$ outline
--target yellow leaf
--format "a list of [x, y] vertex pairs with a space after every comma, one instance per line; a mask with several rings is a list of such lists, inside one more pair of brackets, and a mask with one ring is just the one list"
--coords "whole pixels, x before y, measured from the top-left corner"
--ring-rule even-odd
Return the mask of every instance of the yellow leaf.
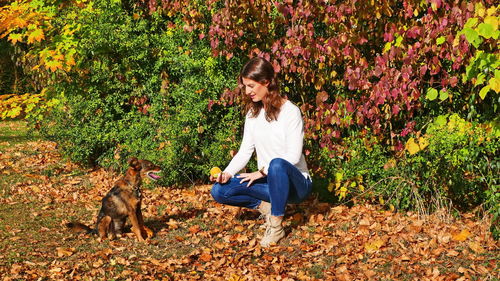
[[486, 12], [486, 9], [484, 7], [481, 3], [477, 3], [479, 4], [476, 4], [475, 10], [475, 14], [481, 17], [485, 17], [484, 16]]
[[384, 201], [383, 197], [379, 196], [379, 202], [382, 206], [385, 202], [385, 199]]
[[228, 281], [244, 281], [247, 279], [243, 276], [239, 276], [234, 274], [233, 275], [229, 277]]
[[465, 241], [471, 234], [467, 229], [463, 229], [459, 234], [452, 235], [452, 240], [457, 241]]
[[50, 60], [52, 61], [47, 61], [45, 64], [46, 69], [49, 69], [49, 67], [51, 71], [54, 72], [58, 69], [62, 69], [62, 63], [60, 61], [54, 60]]
[[18, 17], [16, 18], [12, 21], [12, 25], [13, 25], [18, 28], [23, 28], [27, 26], [28, 24], [28, 22], [24, 19], [22, 17]]
[[366, 243], [365, 244], [364, 246], [366, 253], [370, 254], [374, 253], [380, 249], [385, 243], [384, 241], [379, 238], [378, 238]]
[[335, 184], [336, 183], [333, 182], [329, 183], [329, 184], [327, 188], [329, 192], [332, 192], [334, 189]]
[[17, 41], [22, 42], [22, 40], [23, 34], [19, 34], [11, 33], [10, 35], [9, 33], [8, 40], [9, 40], [15, 45]]
[[487, 10], [487, 15], [490, 16], [494, 15], [496, 13], [497, 9], [497, 7], [493, 6], [488, 9]]
[[41, 189], [37, 186], [33, 185], [35, 186], [31, 186], [32, 191], [36, 193], [40, 193], [41, 191]]
[[494, 30], [498, 30], [498, 17], [494, 16], [488, 16], [484, 19], [484, 23], [489, 24], [492, 26], [493, 26]]
[[420, 150], [422, 150], [429, 145], [429, 143], [427, 139], [423, 137], [421, 137], [418, 139], [419, 145]]
[[416, 154], [420, 149], [420, 147], [415, 142], [414, 138], [410, 138], [407, 142], [405, 146], [406, 150], [412, 155]]
[[56, 54], [58, 55], [54, 55], [53, 58], [55, 60], [64, 60], [64, 55], [60, 54]]
[[43, 30], [37, 28], [29, 34], [28, 39], [28, 43], [34, 43], [36, 41], [40, 41], [45, 38], [44, 35]]
[[472, 241], [468, 243], [470, 249], [471, 249], [475, 252], [479, 254], [484, 253], [485, 251], [483, 247], [477, 242], [474, 242]]
[[500, 91], [500, 80], [494, 77], [489, 80], [489, 84], [488, 84], [492, 90], [493, 89], [496, 93], [499, 93]]

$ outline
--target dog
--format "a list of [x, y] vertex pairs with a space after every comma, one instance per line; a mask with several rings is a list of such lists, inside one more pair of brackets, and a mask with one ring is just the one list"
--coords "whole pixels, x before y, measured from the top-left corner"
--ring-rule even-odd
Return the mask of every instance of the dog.
[[131, 223], [133, 232], [136, 236], [138, 241], [142, 242], [146, 238], [152, 235], [152, 231], [145, 226], [141, 210], [142, 195], [140, 190], [142, 179], [147, 177], [153, 180], [157, 180], [161, 177], [157, 174], [162, 171], [160, 167], [147, 160], [140, 160], [134, 157], [128, 160], [129, 167], [124, 176], [119, 179], [115, 182], [113, 187], [102, 200], [102, 205], [97, 217], [95, 228], [93, 229], [86, 225], [78, 222], [71, 222], [65, 225], [70, 229], [77, 232], [82, 231], [86, 231], [87, 233], [98, 234], [101, 239], [107, 238], [115, 239], [117, 235], [121, 235], [127, 218], [128, 217]]

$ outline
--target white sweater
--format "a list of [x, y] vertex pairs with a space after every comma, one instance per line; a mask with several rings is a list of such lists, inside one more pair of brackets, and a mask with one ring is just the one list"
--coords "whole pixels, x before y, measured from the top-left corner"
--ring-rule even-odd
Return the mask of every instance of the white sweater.
[[287, 100], [283, 105], [276, 121], [268, 122], [265, 117], [265, 113], [262, 109], [256, 118], [252, 118], [247, 114], [244, 127], [243, 139], [239, 150], [224, 171], [234, 176], [242, 169], [246, 166], [254, 151], [256, 151], [258, 167], [260, 169], [264, 166], [264, 171], [267, 175], [269, 165], [272, 159], [277, 158], [285, 159], [299, 169], [305, 177], [309, 177], [309, 174], [304, 155], [302, 153], [304, 132], [302, 116], [299, 108], [291, 102]]

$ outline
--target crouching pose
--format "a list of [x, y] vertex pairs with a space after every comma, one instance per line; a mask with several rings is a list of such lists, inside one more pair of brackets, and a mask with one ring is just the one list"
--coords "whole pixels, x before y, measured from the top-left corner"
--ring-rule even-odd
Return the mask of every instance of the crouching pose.
[[[261, 58], [253, 58], [242, 68], [238, 81], [243, 98], [246, 114], [242, 143], [238, 152], [224, 170], [217, 178], [211, 177], [211, 180], [216, 182], [211, 189], [211, 194], [216, 201], [223, 204], [258, 209], [266, 218], [266, 230], [261, 242], [262, 247], [267, 247], [272, 243], [276, 243], [285, 236], [282, 223], [287, 203], [301, 203], [311, 192], [312, 184], [303, 153], [303, 124], [300, 109], [280, 93], [272, 64]], [[246, 165], [255, 150], [259, 170], [254, 172], [237, 174]]]

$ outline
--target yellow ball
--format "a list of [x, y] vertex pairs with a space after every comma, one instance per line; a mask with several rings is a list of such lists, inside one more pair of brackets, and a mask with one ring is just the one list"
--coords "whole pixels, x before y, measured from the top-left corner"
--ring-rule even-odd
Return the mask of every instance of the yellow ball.
[[210, 175], [215, 178], [217, 178], [222, 171], [221, 170], [219, 167], [213, 167], [210, 171]]

